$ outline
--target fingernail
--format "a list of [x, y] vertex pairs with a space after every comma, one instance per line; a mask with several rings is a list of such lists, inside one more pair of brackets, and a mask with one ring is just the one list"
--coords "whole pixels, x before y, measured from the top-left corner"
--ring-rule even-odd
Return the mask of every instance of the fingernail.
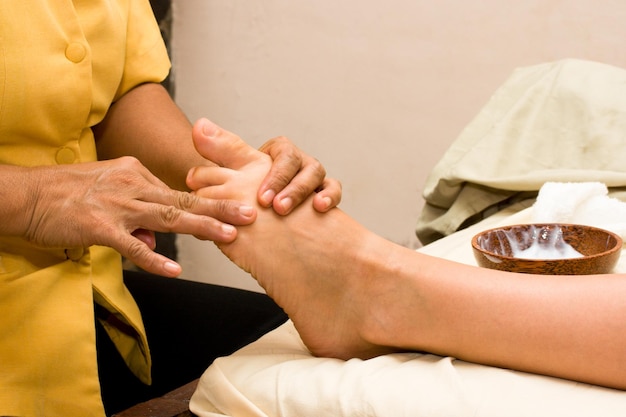
[[239, 212], [246, 217], [251, 217], [254, 213], [254, 208], [250, 206], [240, 206], [239, 208]]
[[229, 235], [229, 236], [235, 233], [235, 229], [236, 230], [234, 226], [227, 224], [223, 224], [221, 227], [223, 232], [227, 235]]
[[186, 176], [185, 181], [187, 185], [188, 187], [191, 180], [192, 180], [194, 176], [196, 171], [196, 167], [191, 167], [193, 168], [190, 168]]
[[171, 274], [178, 275], [181, 271], [182, 270], [180, 266], [176, 263], [171, 261], [166, 261], [163, 266], [165, 271]]
[[203, 123], [202, 130], [203, 134], [209, 138], [214, 138], [217, 134], [219, 129], [217, 125], [207, 119], [203, 119]]
[[280, 205], [284, 211], [288, 211], [292, 208], [293, 204], [293, 200], [289, 197], [286, 197], [281, 200], [280, 201]]
[[271, 190], [266, 190], [262, 195], [263, 202], [267, 205], [270, 205], [272, 202], [276, 194], [275, 192]]
[[329, 197], [324, 197], [322, 200], [323, 204], [323, 208], [326, 209], [327, 209], [331, 206], [332, 202], [331, 198]]

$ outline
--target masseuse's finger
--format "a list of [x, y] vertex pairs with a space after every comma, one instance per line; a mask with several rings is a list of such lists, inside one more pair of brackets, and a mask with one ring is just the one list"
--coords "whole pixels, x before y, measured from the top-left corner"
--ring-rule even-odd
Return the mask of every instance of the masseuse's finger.
[[314, 208], [319, 212], [325, 212], [336, 206], [340, 203], [342, 195], [342, 185], [338, 180], [331, 178], [326, 178], [323, 184], [314, 197], [313, 204]]
[[[273, 161], [271, 168], [261, 184], [258, 193], [259, 202], [266, 207], [272, 206], [276, 212], [283, 215], [289, 213], [293, 207], [297, 205], [316, 189], [325, 175], [322, 165], [318, 163], [316, 166], [309, 165], [308, 167], [304, 164], [302, 152], [297, 148], [285, 137], [278, 137], [266, 142], [259, 150], [270, 155]], [[306, 177], [301, 175], [307, 170], [311, 174], [316, 169], [320, 170], [316, 173], [319, 178], [314, 180], [315, 185], [307, 184]]]
[[261, 184], [259, 191], [259, 201], [266, 206], [272, 205], [277, 214], [285, 215], [289, 213], [316, 191], [323, 191], [323, 193], [314, 197], [314, 207], [317, 211], [324, 212], [337, 205], [341, 199], [341, 187], [338, 182], [333, 180], [327, 181], [325, 168], [318, 160], [306, 154], [296, 147], [289, 139], [282, 137], [271, 139], [259, 149], [271, 156], [273, 163], [270, 171]]
[[210, 222], [214, 224], [224, 223], [237, 226], [250, 224], [256, 219], [256, 210], [248, 204], [238, 201], [221, 199], [217, 200], [200, 197], [188, 192], [183, 192], [167, 189], [156, 188], [144, 190], [143, 202], [156, 204], [151, 208], [155, 217], [164, 226], [176, 227], [175, 221], [194, 217], [190, 215], [197, 215], [217, 221], [217, 223]]
[[182, 271], [182, 267], [176, 262], [162, 255], [155, 252], [142, 240], [121, 231], [115, 238], [118, 243], [115, 248], [121, 255], [128, 259], [136, 265], [147, 272], [168, 277], [178, 277]]
[[[271, 206], [281, 214], [286, 214], [294, 204], [294, 199], [298, 202], [305, 198], [315, 190], [325, 175], [323, 168], [320, 163], [314, 168], [321, 169], [317, 174], [320, 176], [319, 182], [315, 184], [307, 194], [306, 184], [301, 180], [297, 180], [297, 175], [301, 172], [304, 167], [302, 152], [296, 147], [285, 137], [278, 137], [270, 140], [260, 147], [260, 151], [269, 155], [272, 159], [273, 163], [268, 173], [261, 184], [258, 193], [258, 198], [261, 205], [267, 207]], [[277, 198], [278, 193], [281, 193], [281, 197]]]
[[254, 221], [256, 213], [253, 209], [251, 213], [241, 213], [242, 209], [239, 203], [226, 200], [216, 201], [192, 196], [181, 201], [187, 201], [178, 207], [137, 200], [129, 203], [130, 213], [138, 213], [137, 218], [127, 218], [125, 227], [106, 230], [102, 230], [105, 244], [114, 248], [129, 260], [148, 272], [172, 277], [180, 275], [181, 269], [180, 265], [164, 256], [154, 252], [155, 245], [153, 231], [191, 234], [199, 238], [225, 243], [233, 241], [236, 237], [236, 230], [234, 226], [222, 222], [208, 215], [194, 214], [193, 210], [202, 213], [209, 213], [224, 218], [246, 218], [246, 222]]
[[250, 224], [256, 219], [256, 211], [251, 207], [232, 200], [214, 200], [200, 197], [187, 193], [180, 193], [177, 200], [171, 201], [159, 201], [155, 198], [150, 201], [135, 201], [130, 203], [132, 212], [141, 214], [134, 220], [136, 224], [128, 224], [129, 229], [135, 226], [159, 232], [169, 232], [187, 234], [191, 234], [199, 238], [220, 242], [231, 242], [236, 237], [236, 230], [233, 225], [245, 225]]
[[[208, 238], [215, 236], [221, 241], [225, 238], [218, 236], [223, 233], [219, 229], [222, 223], [237, 225], [247, 225], [253, 222], [255, 218], [255, 211], [250, 205], [235, 201], [221, 200], [212, 200], [195, 196], [190, 193], [173, 190], [156, 177], [135, 158], [124, 157], [118, 160], [119, 169], [110, 169], [106, 171], [107, 182], [115, 184], [122, 184], [123, 188], [116, 190], [109, 186], [106, 191], [113, 194], [109, 199], [116, 200], [115, 204], [124, 206], [130, 195], [129, 204], [145, 202], [155, 204], [148, 208], [135, 205], [132, 207], [133, 219], [145, 222], [151, 220], [149, 224], [137, 224], [137, 227], [155, 231], [168, 232], [164, 228], [174, 228], [179, 227], [174, 222], [180, 217], [188, 219], [182, 212], [186, 212], [212, 218], [210, 224], [215, 226], [216, 236], [203, 230], [200, 234]], [[188, 233], [188, 230], [170, 230], [177, 233]], [[152, 216], [142, 216], [149, 209]], [[120, 214], [118, 207], [114, 212]]]

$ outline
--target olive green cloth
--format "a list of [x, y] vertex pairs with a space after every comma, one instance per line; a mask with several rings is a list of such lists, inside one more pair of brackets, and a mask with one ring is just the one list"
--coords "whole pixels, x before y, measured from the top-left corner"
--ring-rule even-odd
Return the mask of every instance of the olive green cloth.
[[423, 194], [426, 203], [417, 223], [416, 233], [422, 243], [427, 244], [463, 228], [516, 201], [534, 196], [546, 181], [569, 182], [597, 181], [606, 184], [613, 192], [616, 187], [626, 186], [626, 70], [604, 64], [580, 60], [568, 59], [517, 69], [494, 94], [485, 106], [450, 147], [428, 177]]

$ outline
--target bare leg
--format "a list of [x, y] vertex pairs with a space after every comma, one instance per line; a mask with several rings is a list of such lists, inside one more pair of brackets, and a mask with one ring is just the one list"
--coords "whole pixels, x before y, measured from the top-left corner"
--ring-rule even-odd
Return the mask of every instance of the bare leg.
[[[427, 256], [396, 245], [368, 231], [337, 208], [320, 215], [308, 204], [304, 204], [287, 217], [281, 217], [260, 208], [255, 224], [238, 228], [238, 238], [232, 243], [219, 245], [223, 252], [241, 267], [249, 271], [292, 319], [304, 341], [314, 354], [341, 358], [370, 357], [397, 349], [426, 351], [474, 362], [626, 389], [626, 279], [618, 275], [552, 277], [505, 273], [468, 266]], [[201, 188], [198, 194], [214, 198], [235, 198], [253, 205], [259, 183], [269, 168], [268, 157], [251, 148], [233, 134], [214, 127], [203, 136], [201, 123], [194, 126], [194, 139], [199, 152], [227, 168], [198, 169], [189, 175], [189, 186], [195, 190], [211, 181], [214, 187]]]

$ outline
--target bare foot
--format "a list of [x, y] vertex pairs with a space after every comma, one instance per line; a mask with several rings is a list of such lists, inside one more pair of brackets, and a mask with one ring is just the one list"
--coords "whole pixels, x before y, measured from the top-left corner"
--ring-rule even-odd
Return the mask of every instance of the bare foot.
[[370, 335], [372, 311], [375, 305], [384, 301], [378, 295], [387, 291], [377, 291], [390, 284], [372, 271], [369, 254], [374, 250], [384, 259], [382, 251], [389, 250], [387, 242], [368, 231], [338, 209], [322, 214], [314, 211], [311, 204], [303, 204], [286, 217], [276, 215], [273, 210], [260, 207], [256, 202], [256, 193], [260, 183], [270, 168], [271, 162], [268, 156], [252, 148], [235, 135], [216, 126], [204, 119], [194, 125], [193, 136], [195, 145], [200, 154], [223, 167], [197, 168], [188, 176], [188, 184], [192, 189], [212, 178], [212, 186], [196, 190], [198, 195], [220, 199], [235, 199], [247, 202], [258, 210], [258, 217], [253, 225], [238, 228], [238, 236], [233, 243], [217, 245], [236, 264], [253, 275], [270, 296], [283, 308], [293, 321], [304, 342], [314, 354], [347, 359], [353, 357], [369, 358], [392, 350], [368, 342]]

